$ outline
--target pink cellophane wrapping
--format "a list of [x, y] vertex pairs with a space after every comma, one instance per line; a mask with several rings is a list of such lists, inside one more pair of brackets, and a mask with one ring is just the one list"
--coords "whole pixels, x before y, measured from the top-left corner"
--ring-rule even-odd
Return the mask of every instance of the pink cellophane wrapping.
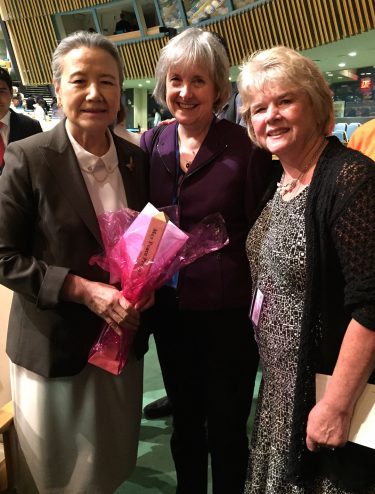
[[[148, 295], [165, 284], [177, 272], [183, 267], [206, 254], [220, 249], [228, 243], [227, 233], [224, 220], [219, 213], [213, 214], [203, 219], [193, 230], [186, 234], [170, 221], [168, 221], [154, 256], [140, 267], [137, 261], [140, 252], [151, 220], [159, 211], [149, 203], [140, 214], [127, 208], [114, 212], [101, 214], [98, 218], [105, 251], [104, 256], [95, 256], [89, 260], [91, 264], [96, 263], [106, 270], [110, 272], [110, 282], [115, 283], [121, 281], [121, 287], [124, 297], [134, 304], [143, 297]], [[120, 374], [128, 359], [129, 354], [136, 332], [122, 329], [122, 337], [106, 324], [102, 331], [98, 340], [93, 346], [89, 355], [89, 362], [116, 375]], [[170, 218], [177, 218], [177, 207], [173, 206], [164, 209]]]

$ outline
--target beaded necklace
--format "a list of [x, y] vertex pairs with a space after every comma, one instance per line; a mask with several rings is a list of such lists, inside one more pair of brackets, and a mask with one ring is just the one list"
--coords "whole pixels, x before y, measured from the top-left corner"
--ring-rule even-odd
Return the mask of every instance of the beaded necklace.
[[327, 142], [325, 138], [324, 138], [314, 154], [312, 158], [303, 168], [299, 176], [291, 181], [283, 185], [283, 181], [285, 177], [285, 171], [281, 177], [281, 181], [277, 183], [277, 188], [276, 186], [277, 191], [282, 197], [288, 193], [292, 192], [303, 177], [315, 163]]

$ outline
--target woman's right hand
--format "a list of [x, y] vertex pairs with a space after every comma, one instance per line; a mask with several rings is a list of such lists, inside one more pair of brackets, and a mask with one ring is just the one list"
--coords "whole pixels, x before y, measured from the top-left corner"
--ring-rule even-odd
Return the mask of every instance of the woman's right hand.
[[104, 283], [90, 281], [75, 275], [68, 274], [62, 287], [61, 296], [63, 300], [84, 304], [93, 312], [107, 322], [116, 332], [120, 333], [119, 327], [126, 329], [137, 330], [140, 322], [140, 312], [128, 301], [124, 297], [121, 292], [114, 287]]
[[121, 328], [134, 330], [138, 329], [140, 318], [140, 313], [136, 310], [132, 304], [125, 299], [121, 292], [112, 286], [103, 283], [95, 282], [90, 282], [88, 285], [87, 290], [84, 296], [84, 302], [87, 307], [96, 314], [101, 317], [115, 330], [116, 330], [119, 325]]
[[159, 122], [158, 125], [159, 126], [165, 126], [175, 122], [177, 120], [174, 118], [169, 118], [171, 119], [166, 119]]

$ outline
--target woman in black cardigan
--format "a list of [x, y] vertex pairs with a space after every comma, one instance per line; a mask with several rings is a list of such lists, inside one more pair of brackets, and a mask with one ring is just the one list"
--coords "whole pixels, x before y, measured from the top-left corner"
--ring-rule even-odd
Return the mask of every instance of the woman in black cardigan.
[[[250, 136], [256, 144], [278, 156], [282, 166], [279, 182], [270, 189], [261, 214], [248, 236], [247, 244], [253, 280], [253, 307], [251, 315], [261, 357], [263, 377], [252, 442], [249, 476], [245, 490], [246, 494], [301, 493], [375, 493], [374, 442], [365, 446], [349, 442], [350, 426], [356, 403], [368, 382], [375, 382], [375, 163], [358, 152], [347, 149], [334, 138], [327, 138], [333, 127], [333, 107], [330, 89], [323, 76], [312, 61], [285, 47], [277, 47], [253, 54], [242, 68], [239, 82], [244, 114]], [[316, 399], [316, 382], [323, 380], [332, 375], [322, 394]]]

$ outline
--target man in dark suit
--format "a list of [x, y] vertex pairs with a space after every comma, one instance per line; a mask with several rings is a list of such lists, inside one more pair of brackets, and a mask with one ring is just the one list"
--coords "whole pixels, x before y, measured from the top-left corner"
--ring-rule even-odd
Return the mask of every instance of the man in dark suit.
[[127, 15], [125, 11], [121, 11], [120, 16], [120, 20], [116, 23], [115, 30], [114, 34], [119, 34], [131, 31], [132, 30], [131, 27], [130, 23], [126, 20], [126, 15]]
[[10, 143], [30, 136], [42, 132], [42, 128], [39, 122], [27, 116], [14, 112], [10, 107], [12, 95], [12, 82], [9, 74], [7, 70], [0, 68], [0, 176], [4, 167], [3, 157], [6, 146]]

